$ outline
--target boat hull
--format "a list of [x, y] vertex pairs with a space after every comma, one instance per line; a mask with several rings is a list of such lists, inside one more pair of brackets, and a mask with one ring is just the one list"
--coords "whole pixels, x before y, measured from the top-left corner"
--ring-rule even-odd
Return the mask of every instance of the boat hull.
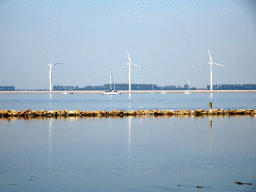
[[102, 95], [121, 95], [121, 93], [119, 92], [104, 92], [106, 93], [102, 93]]

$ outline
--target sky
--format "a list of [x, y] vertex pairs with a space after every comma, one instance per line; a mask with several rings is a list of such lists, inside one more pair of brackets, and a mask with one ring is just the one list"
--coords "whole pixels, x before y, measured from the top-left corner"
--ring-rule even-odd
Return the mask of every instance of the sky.
[[48, 62], [44, 55], [46, 55], [52, 63], [64, 63], [60, 65], [54, 65], [52, 71], [52, 85], [73, 86], [84, 87], [90, 85], [96, 86], [109, 83], [110, 70], [118, 83], [128, 83], [127, 50], [133, 63], [142, 67], [132, 66], [131, 77], [132, 83], [141, 84], [156, 84], [160, 86], [173, 85], [185, 86], [189, 79], [191, 87], [204, 88], [210, 84], [209, 58], [208, 48], [214, 62], [225, 66], [213, 66], [213, 84], [256, 84], [256, 1], [252, 0], [245, 1], [241, 0], [158, 0], [140, 1], [118, 0], [0, 0], [0, 86], [13, 86], [17, 89], [49, 89], [49, 69]]

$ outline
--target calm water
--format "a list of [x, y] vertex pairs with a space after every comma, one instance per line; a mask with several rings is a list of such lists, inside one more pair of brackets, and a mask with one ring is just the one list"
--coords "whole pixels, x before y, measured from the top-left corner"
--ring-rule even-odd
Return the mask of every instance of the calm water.
[[209, 105], [209, 101], [213, 101], [213, 108], [234, 109], [256, 109], [256, 93], [213, 93], [212, 95], [209, 93], [195, 93], [190, 95], [186, 95], [182, 93], [170, 93], [164, 94], [156, 93], [154, 94], [146, 93], [140, 94], [125, 94], [113, 96], [97, 94], [75, 94], [71, 95], [55, 94], [0, 94], [0, 109], [22, 110], [27, 109], [38, 110], [42, 109], [47, 110], [72, 110], [76, 109], [83, 110], [111, 110], [115, 109], [134, 110], [138, 110], [141, 106], [145, 109], [170, 109], [174, 110], [181, 109], [208, 109]]
[[[93, 118], [69, 118], [19, 119], [15, 118], [9, 119], [0, 119], [0, 191], [237, 191], [241, 192], [248, 191], [256, 191], [256, 116], [227, 116], [219, 117], [177, 117]], [[114, 109], [136, 109], [140, 107], [155, 109], [203, 108], [207, 109], [209, 100], [213, 100], [214, 108], [234, 109], [239, 108], [255, 108], [255, 94], [214, 94], [212, 98], [205, 93], [188, 95], [180, 94], [133, 94], [130, 101], [127, 94], [116, 97], [103, 96], [94, 94], [78, 94], [70, 95], [52, 94], [51, 98], [47, 95], [36, 94], [30, 95], [22, 94], [0, 95], [0, 108], [4, 108], [20, 110], [29, 108], [34, 109], [72, 109], [77, 108], [81, 110]], [[252, 183], [252, 185], [236, 185], [236, 181]], [[195, 186], [203, 186], [204, 188], [198, 190]]]

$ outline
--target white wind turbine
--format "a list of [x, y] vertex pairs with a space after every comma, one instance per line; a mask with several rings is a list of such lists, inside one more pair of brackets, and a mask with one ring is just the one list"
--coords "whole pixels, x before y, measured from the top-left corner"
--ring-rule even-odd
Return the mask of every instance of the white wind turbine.
[[130, 62], [126, 64], [129, 66], [129, 91], [131, 91], [131, 65], [133, 65], [137, 67], [142, 67], [138, 65], [132, 63], [128, 53], [128, 50], [127, 52], [129, 61]]
[[214, 63], [213, 62], [213, 61], [211, 57], [211, 55], [209, 49], [208, 50], [208, 51], [211, 62], [209, 62], [210, 66], [210, 89], [212, 92], [212, 68], [213, 64], [216, 65], [221, 66], [225, 66], [220, 64]]
[[48, 66], [50, 67], [49, 73], [50, 85], [50, 91], [52, 91], [52, 66], [54, 65], [63, 64], [61, 63], [56, 63], [52, 64], [49, 60], [46, 55], [44, 55], [48, 61], [49, 62]]

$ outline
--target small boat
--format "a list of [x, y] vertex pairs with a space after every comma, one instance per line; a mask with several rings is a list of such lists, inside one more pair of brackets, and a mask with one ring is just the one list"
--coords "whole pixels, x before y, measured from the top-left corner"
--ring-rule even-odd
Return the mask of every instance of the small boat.
[[151, 94], [155, 94], [153, 87], [153, 84], [152, 86], [152, 90]]
[[62, 92], [62, 94], [73, 94], [73, 92], [67, 92], [65, 87], [65, 92]]
[[62, 92], [62, 94], [73, 94], [73, 92], [68, 92], [64, 91], [66, 92]]
[[[116, 78], [112, 77], [112, 73], [110, 70], [110, 90], [108, 90], [101, 94], [104, 95], [121, 95], [121, 93], [120, 92], [115, 90], [115, 79]], [[112, 80], [113, 78], [114, 86], [114, 90], [112, 90]]]
[[165, 90], [164, 92], [163, 89], [163, 85], [162, 88], [161, 94], [166, 94]]
[[188, 90], [183, 93], [186, 94], [191, 94], [190, 89], [190, 84], [188, 79]]

